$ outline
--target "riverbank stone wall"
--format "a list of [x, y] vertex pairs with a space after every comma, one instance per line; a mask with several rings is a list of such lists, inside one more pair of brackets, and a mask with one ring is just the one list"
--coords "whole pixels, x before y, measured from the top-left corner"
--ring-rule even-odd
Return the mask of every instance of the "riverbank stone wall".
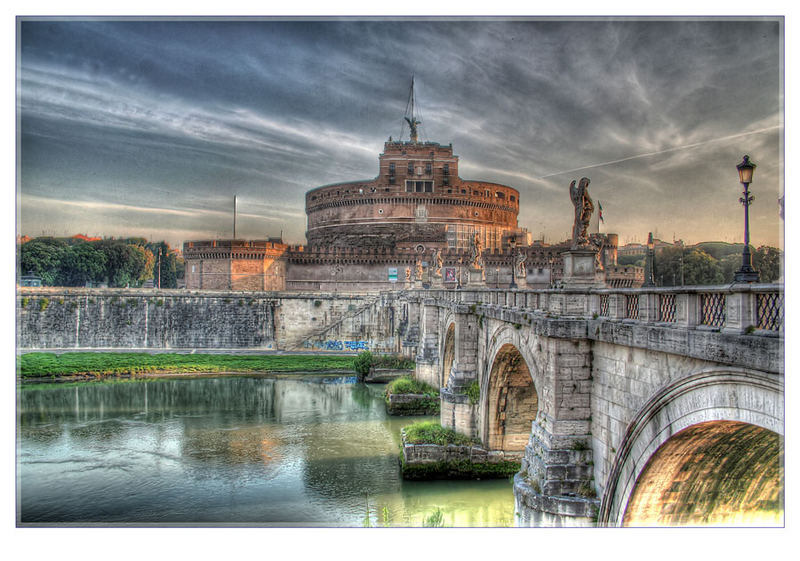
[[21, 288], [17, 289], [17, 349], [24, 350], [69, 349], [178, 349], [342, 351], [355, 353], [360, 351], [393, 352], [399, 347], [395, 332], [394, 308], [377, 294], [352, 295], [308, 293], [206, 291], [135, 289]]

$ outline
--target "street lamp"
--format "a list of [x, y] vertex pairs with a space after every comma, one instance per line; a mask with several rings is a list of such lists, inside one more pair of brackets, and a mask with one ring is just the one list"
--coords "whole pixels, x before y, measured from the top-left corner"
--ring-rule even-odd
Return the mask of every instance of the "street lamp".
[[516, 273], [514, 263], [514, 250], [516, 247], [516, 242], [515, 238], [511, 238], [510, 242], [511, 270], [511, 279], [509, 288], [513, 290], [517, 288], [515, 281], [515, 277]]
[[654, 251], [654, 241], [651, 231], [648, 236], [647, 245], [647, 249], [645, 267], [645, 280], [642, 286], [649, 287], [655, 286], [654, 278], [655, 274]]
[[741, 163], [736, 166], [739, 174], [739, 178], [744, 187], [743, 196], [739, 200], [743, 205], [745, 210], [744, 233], [744, 247], [742, 257], [742, 266], [735, 274], [734, 282], [739, 282], [750, 283], [759, 281], [759, 273], [752, 267], [752, 258], [749, 245], [749, 207], [754, 198], [749, 192], [749, 185], [752, 181], [753, 173], [756, 165], [750, 161], [749, 156], [745, 155]]

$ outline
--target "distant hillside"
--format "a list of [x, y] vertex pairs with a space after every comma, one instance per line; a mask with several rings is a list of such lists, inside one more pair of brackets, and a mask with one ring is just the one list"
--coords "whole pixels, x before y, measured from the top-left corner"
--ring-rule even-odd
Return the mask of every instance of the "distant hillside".
[[702, 242], [690, 247], [699, 249], [707, 253], [718, 260], [728, 255], [735, 254], [741, 255], [744, 244], [740, 243], [736, 244], [732, 243], [711, 241], [713, 242]]

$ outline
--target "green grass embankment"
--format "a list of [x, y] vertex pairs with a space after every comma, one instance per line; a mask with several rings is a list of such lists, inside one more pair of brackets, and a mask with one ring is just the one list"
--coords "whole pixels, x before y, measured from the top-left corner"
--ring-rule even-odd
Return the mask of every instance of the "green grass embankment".
[[143, 374], [217, 372], [289, 372], [294, 371], [315, 372], [337, 370], [353, 371], [353, 356], [275, 355], [175, 354], [72, 352], [62, 354], [34, 352], [21, 355], [18, 360], [19, 370], [21, 378], [52, 378], [89, 376], [96, 377]]

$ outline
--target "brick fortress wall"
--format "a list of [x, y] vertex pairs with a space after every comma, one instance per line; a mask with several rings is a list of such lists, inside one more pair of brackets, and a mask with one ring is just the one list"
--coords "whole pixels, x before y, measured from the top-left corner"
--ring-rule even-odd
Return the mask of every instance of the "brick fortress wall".
[[395, 142], [385, 142], [383, 153], [379, 157], [379, 175], [371, 180], [332, 184], [311, 190], [306, 195], [306, 210], [308, 217], [308, 229], [306, 235], [309, 245], [320, 247], [413, 247], [419, 243], [437, 246], [466, 249], [475, 232], [479, 233], [484, 248], [501, 248], [505, 233], [518, 231], [519, 193], [513, 188], [495, 183], [463, 180], [458, 175], [458, 157], [453, 155], [452, 145], [444, 146], [437, 143]]

